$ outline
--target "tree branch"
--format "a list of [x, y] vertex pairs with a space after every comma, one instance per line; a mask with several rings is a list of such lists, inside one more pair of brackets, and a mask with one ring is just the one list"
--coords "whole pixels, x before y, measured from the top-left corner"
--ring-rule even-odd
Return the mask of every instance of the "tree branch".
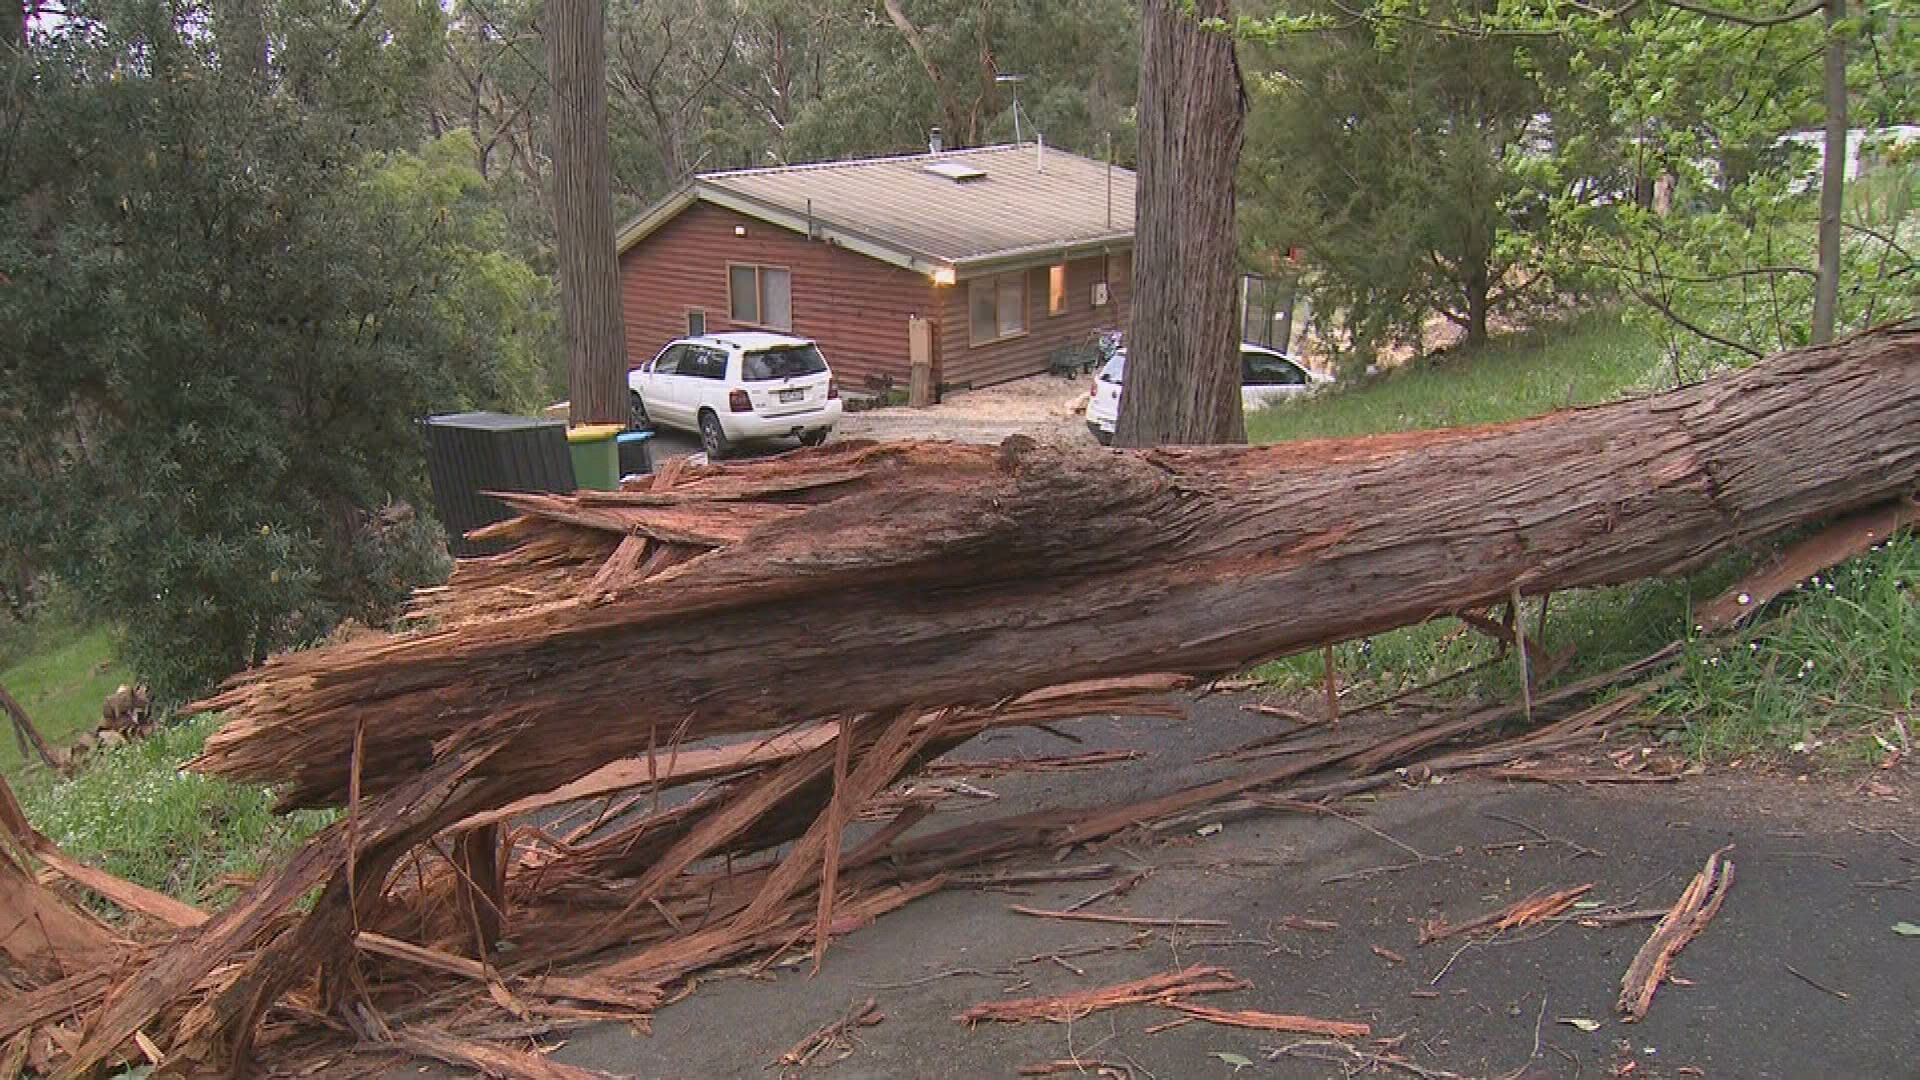
[[1739, 351], [1755, 359], [1764, 359], [1764, 353], [1745, 344], [1721, 336], [1697, 325], [1679, 314], [1666, 302], [1630, 284], [1627, 288], [1642, 302], [1653, 308], [1674, 324], [1705, 340]]
[[1798, 265], [1771, 265], [1738, 269], [1719, 274], [1704, 276], [1690, 276], [1651, 271], [1598, 259], [1582, 258], [1577, 260], [1584, 265], [1646, 277], [1657, 276], [1665, 280], [1685, 284], [1716, 284], [1745, 278], [1796, 275], [1812, 278], [1816, 276], [1816, 271]]
[[1787, 24], [1820, 12], [1826, 5], [1826, 0], [1811, 0], [1785, 13], [1771, 16], [1751, 16], [1721, 10], [1694, 3], [1690, 0], [1658, 0], [1676, 9], [1716, 20], [1753, 28], [1765, 28]]

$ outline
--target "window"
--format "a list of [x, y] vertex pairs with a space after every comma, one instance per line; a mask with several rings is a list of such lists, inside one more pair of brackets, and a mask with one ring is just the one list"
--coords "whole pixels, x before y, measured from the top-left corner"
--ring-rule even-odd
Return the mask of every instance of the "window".
[[756, 382], [820, 374], [829, 370], [816, 345], [807, 344], [746, 353], [743, 359], [743, 381]]
[[760, 272], [760, 304], [763, 324], [769, 327], [782, 330], [790, 330], [792, 326], [791, 295], [791, 274], [787, 269], [762, 268]]
[[666, 349], [654, 362], [653, 370], [656, 374], [667, 375], [679, 373], [680, 366], [683, 360], [692, 350], [690, 346], [684, 345], [673, 345]]
[[984, 344], [1025, 333], [1026, 327], [1026, 276], [1023, 272], [976, 279], [971, 282], [969, 290], [970, 321], [970, 343], [974, 345]]
[[1243, 386], [1258, 386], [1301, 385], [1309, 381], [1305, 372], [1293, 362], [1279, 355], [1262, 351], [1242, 351], [1243, 369]]
[[694, 348], [689, 351], [688, 358], [681, 365], [679, 374], [692, 377], [713, 380], [725, 380], [728, 363], [727, 353], [714, 349]]
[[759, 324], [758, 280], [758, 268], [750, 266], [730, 266], [729, 274], [730, 319], [736, 323]]
[[1067, 266], [1063, 264], [1055, 264], [1049, 268], [1048, 312], [1050, 316], [1057, 316], [1066, 312], [1068, 306], [1067, 291]]
[[687, 313], [687, 336], [692, 337], [704, 336], [706, 332], [706, 314], [703, 310], [691, 309]]
[[791, 272], [786, 268], [733, 265], [729, 267], [729, 316], [733, 322], [784, 330], [792, 329]]

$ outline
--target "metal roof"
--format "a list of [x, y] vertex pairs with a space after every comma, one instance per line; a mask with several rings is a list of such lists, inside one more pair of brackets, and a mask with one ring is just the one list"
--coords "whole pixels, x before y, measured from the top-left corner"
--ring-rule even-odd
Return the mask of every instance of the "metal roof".
[[[702, 174], [621, 230], [618, 248], [623, 253], [696, 201], [705, 201], [923, 273], [965, 276], [1009, 264], [1130, 246], [1133, 235], [1135, 179], [1133, 172], [1049, 147], [1024, 144], [910, 155]], [[956, 180], [928, 170], [932, 165], [960, 165], [985, 175]]]

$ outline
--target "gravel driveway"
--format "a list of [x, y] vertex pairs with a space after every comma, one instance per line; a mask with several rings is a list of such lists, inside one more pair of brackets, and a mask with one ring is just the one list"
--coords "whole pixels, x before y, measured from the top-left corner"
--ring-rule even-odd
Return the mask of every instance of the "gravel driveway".
[[920, 409], [897, 406], [846, 414], [835, 430], [834, 439], [932, 439], [971, 443], [997, 443], [1014, 434], [1025, 434], [1045, 444], [1092, 444], [1094, 440], [1085, 425], [1084, 413], [1092, 378], [1086, 377], [1068, 379], [1050, 375], [1037, 375], [996, 386], [954, 394], [947, 401]]

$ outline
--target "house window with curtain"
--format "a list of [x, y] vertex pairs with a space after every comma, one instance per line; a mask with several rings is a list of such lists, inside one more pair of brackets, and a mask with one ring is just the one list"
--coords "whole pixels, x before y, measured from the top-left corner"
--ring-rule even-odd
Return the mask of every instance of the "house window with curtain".
[[732, 322], [784, 331], [792, 330], [791, 272], [787, 268], [731, 264], [729, 268], [729, 316]]
[[1026, 332], [1027, 292], [1025, 272], [975, 279], [969, 284], [970, 344], [977, 346], [1021, 335]]
[[1065, 313], [1068, 308], [1068, 295], [1067, 291], [1068, 267], [1064, 263], [1050, 266], [1048, 272], [1049, 287], [1048, 296], [1048, 312], [1050, 316], [1057, 316]]

